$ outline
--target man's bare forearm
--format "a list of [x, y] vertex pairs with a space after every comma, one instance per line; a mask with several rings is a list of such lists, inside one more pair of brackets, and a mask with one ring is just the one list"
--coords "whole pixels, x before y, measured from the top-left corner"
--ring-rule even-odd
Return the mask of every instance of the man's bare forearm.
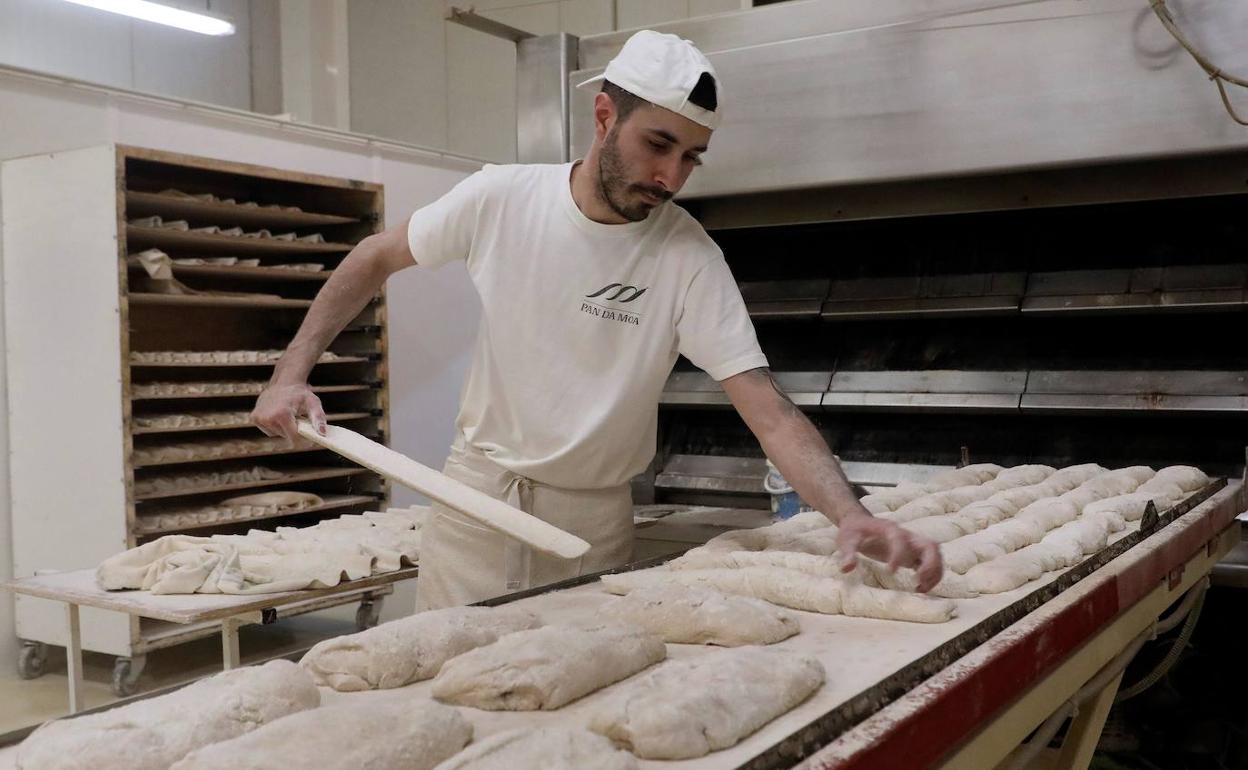
[[319, 292], [293, 339], [275, 368], [270, 385], [305, 383], [313, 367], [332, 341], [352, 319], [360, 313], [385, 282], [389, 272], [376, 257], [376, 244], [370, 239], [365, 239], [353, 249], [333, 273]]
[[809, 505], [839, 521], [846, 515], [870, 515], [860, 504], [840, 464], [815, 426], [782, 391], [769, 370], [761, 369], [749, 372], [742, 376], [766, 379], [775, 396], [770, 405], [748, 426], [760, 442], [765, 453], [778, 468], [788, 482]]

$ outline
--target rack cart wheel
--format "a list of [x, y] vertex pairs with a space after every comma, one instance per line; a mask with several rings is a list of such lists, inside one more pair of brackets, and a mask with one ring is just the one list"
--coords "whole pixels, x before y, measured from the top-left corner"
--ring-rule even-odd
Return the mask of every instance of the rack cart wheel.
[[114, 694], [120, 697], [127, 697], [136, 693], [138, 688], [138, 683], [145, 667], [146, 660], [145, 656], [136, 656], [132, 658], [118, 657], [115, 661], [112, 677], [111, 688]]
[[381, 597], [368, 597], [361, 601], [356, 613], [356, 625], [358, 630], [362, 631], [375, 626], [378, 624], [383, 600]]
[[48, 651], [45, 643], [27, 641], [22, 643], [18, 656], [18, 673], [20, 678], [28, 680], [42, 676], [45, 672]]

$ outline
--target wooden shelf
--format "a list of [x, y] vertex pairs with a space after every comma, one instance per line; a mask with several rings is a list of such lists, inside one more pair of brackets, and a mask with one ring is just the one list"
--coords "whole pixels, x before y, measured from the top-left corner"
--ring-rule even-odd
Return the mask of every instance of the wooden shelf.
[[[132, 435], [184, 433], [217, 430], [235, 430], [253, 427], [250, 422], [215, 425], [185, 426], [175, 427], [136, 427], [132, 429]], [[345, 412], [328, 414], [326, 418], [330, 423], [334, 422], [366, 418], [374, 415], [370, 412]]]
[[315, 468], [286, 474], [278, 478], [211, 486], [195, 487], [162, 492], [156, 492], [135, 496], [135, 502], [142, 502], [179, 497], [232, 491], [273, 486], [279, 486], [301, 482], [328, 479], [341, 478], [370, 473], [367, 469], [359, 467], [334, 467], [332, 468]]
[[342, 254], [350, 251], [355, 246], [339, 243], [315, 243], [191, 232], [171, 229], [126, 225], [127, 246], [131, 253], [148, 248], [158, 248], [168, 251], [181, 251], [190, 250], [198, 254], [260, 255], [267, 254], [297, 255], [320, 254]]
[[318, 271], [295, 270], [261, 266], [257, 267], [213, 265], [180, 265], [174, 264], [172, 268], [175, 276], [190, 277], [229, 278], [279, 282], [290, 281], [324, 282], [333, 272], [332, 268]]
[[[10, 474], [15, 564], [24, 575], [51, 564], [80, 569], [87, 580], [101, 561], [162, 534], [135, 529], [161, 510], [196, 508], [230, 496], [294, 488], [334, 495], [301, 519], [269, 517], [233, 527], [244, 531], [385, 507], [391, 484], [383, 477], [308, 441], [294, 446], [242, 424], [320, 289], [357, 242], [383, 229], [383, 186], [369, 182], [112, 144], [5, 160], [5, 191], [3, 218], [28, 225], [5, 231], [4, 328], [10, 339]], [[310, 378], [334, 421], [388, 438], [387, 316], [382, 292], [329, 348], [343, 357], [323, 360]], [[85, 650], [132, 658], [152, 646], [139, 624], [117, 613], [89, 613], [81, 619]], [[31, 642], [56, 643], [57, 609], [43, 602], [22, 602], [15, 613], [19, 633]], [[170, 287], [152, 281], [138, 252], [155, 248], [189, 264], [171, 264], [172, 275], [192, 288], [186, 294], [159, 294]], [[49, 501], [55, 499], [61, 530], [76, 534], [68, 539], [47, 526]], [[192, 515], [159, 519], [162, 524], [209, 518]], [[189, 637], [177, 633], [157, 641], [167, 647]], [[269, 603], [281, 612], [301, 595]], [[156, 419], [161, 414], [193, 413], [198, 418]], [[141, 225], [162, 220], [187, 230]], [[269, 467], [262, 473], [237, 473], [257, 465]], [[224, 530], [191, 528], [199, 534]], [[246, 237], [259, 230], [270, 238]], [[64, 468], [75, 469], [67, 484]]]
[[300, 228], [357, 223], [358, 219], [344, 216], [306, 212], [284, 211], [280, 209], [244, 206], [236, 203], [210, 202], [188, 197], [131, 190], [125, 193], [127, 216], [131, 218], [154, 215], [158, 215], [165, 219], [201, 220], [211, 224], [265, 228]]
[[136, 516], [134, 531], [136, 535], [142, 537], [181, 532], [190, 530], [221, 527], [241, 523], [284, 517], [337, 510], [362, 505], [374, 504], [378, 502], [378, 497], [371, 495], [324, 496], [325, 502], [321, 505], [277, 512], [256, 516], [220, 520], [183, 526], [162, 528], [158, 527], [146, 528], [140, 523], [144, 516]]
[[[168, 395], [132, 396], [131, 401], [168, 400], [218, 398], [254, 398], [260, 394], [264, 384], [262, 384], [253, 391], [223, 394], [194, 394]], [[373, 386], [365, 384], [348, 384], [346, 385], [337, 385], [315, 386], [311, 388], [314, 393], [358, 392], [372, 390]]]
[[[131, 360], [130, 367], [157, 368], [210, 368], [233, 367], [274, 367], [277, 361], [263, 362], [175, 362], [138, 362]], [[363, 356], [343, 356], [336, 359], [317, 362], [318, 366], [324, 365], [368, 362], [370, 358]]]
[[195, 464], [240, 459], [276, 456], [321, 451], [331, 451], [319, 446], [314, 446], [292, 448], [281, 446], [274, 449], [251, 451], [208, 458], [185, 460], [185, 459], [150, 462], [146, 463], [134, 462], [134, 469], [165, 466]]
[[226, 296], [157, 294], [151, 293], [130, 293], [128, 297], [131, 305], [199, 307], [229, 307], [271, 309], [308, 309], [311, 305], [313, 300], [262, 297], [254, 298]]

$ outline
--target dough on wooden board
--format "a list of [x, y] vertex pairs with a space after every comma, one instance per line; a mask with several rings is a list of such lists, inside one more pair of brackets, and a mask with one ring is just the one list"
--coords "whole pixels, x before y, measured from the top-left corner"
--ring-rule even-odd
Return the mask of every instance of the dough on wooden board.
[[860, 503], [869, 511], [874, 514], [879, 514], [892, 511], [913, 500], [928, 494], [928, 491], [924, 485], [911, 482], [901, 482], [896, 487], [867, 495], [860, 499]]
[[1176, 484], [1185, 492], [1193, 492], [1207, 485], [1210, 479], [1204, 472], [1197, 468], [1190, 466], [1169, 466], [1157, 472], [1155, 478], [1159, 478], [1163, 481]]
[[341, 691], [396, 688], [435, 676], [446, 661], [468, 651], [494, 642], [506, 634], [538, 627], [541, 622], [532, 613], [513, 608], [454, 607], [420, 613], [385, 623], [359, 633], [328, 639], [312, 647], [300, 662], [317, 683]]
[[728, 551], [741, 550], [764, 550], [774, 543], [782, 541], [802, 533], [830, 526], [832, 522], [820, 512], [803, 512], [783, 521], [764, 527], [753, 529], [734, 530], [720, 534], [695, 550], [724, 550]]
[[140, 701], [103, 712], [49, 722], [32, 733], [18, 748], [16, 763], [17, 770], [97, 770], [114, 767], [129, 770], [165, 770], [191, 752], [206, 745], [235, 738], [282, 717], [319, 706], [321, 697], [310, 677], [291, 661], [278, 660], [256, 667], [247, 667], [224, 672], [165, 695]]
[[283, 768], [316, 768], [322, 770], [428, 770], [461, 750], [472, 738], [473, 728], [456, 709], [427, 700], [393, 696], [357, 700], [308, 710], [275, 721], [242, 736], [199, 749], [172, 766], [169, 770], [279, 770]]
[[[670, 569], [680, 571], [695, 569], [735, 569], [755, 567], [775, 567], [823, 578], [849, 579], [842, 569], [839, 561], [829, 556], [783, 551], [739, 552], [716, 552], [713, 559], [707, 558], [695, 563], [669, 564]], [[918, 576], [914, 569], [903, 567], [892, 573], [885, 563], [859, 555], [862, 582], [868, 587], [917, 592]], [[928, 592], [932, 596], [947, 598], [969, 598], [978, 594], [964, 587], [958, 575], [946, 572], [940, 582]]]
[[1052, 474], [1046, 479], [1046, 483], [1051, 484], [1058, 489], [1059, 493], [1071, 490], [1094, 477], [1107, 471], [1106, 469], [1094, 463], [1087, 463], [1060, 469]]
[[970, 465], [934, 475], [925, 486], [931, 492], [943, 491], [957, 487], [974, 484], [983, 484], [992, 480], [1004, 469], [1000, 466], [990, 463], [983, 463]]
[[636, 590], [627, 595], [613, 600], [598, 609], [597, 618], [603, 622], [640, 628], [658, 635], [667, 643], [708, 644], [729, 647], [773, 644], [800, 632], [799, 620], [792, 613], [761, 600], [743, 596], [727, 594], [710, 588], [676, 585], [665, 585]]
[[589, 629], [553, 625], [510, 634], [489, 645], [472, 650], [446, 662], [433, 680], [432, 695], [443, 702], [489, 710], [529, 711], [554, 709], [631, 675], [666, 658], [666, 647], [660, 637], [634, 628], [608, 625]]
[[1003, 469], [992, 481], [1003, 484], [1007, 484], [1011, 487], [1029, 486], [1040, 483], [1054, 473], [1056, 469], [1050, 466], [1038, 464], [1026, 464]]
[[714, 655], [669, 661], [614, 690], [592, 713], [588, 726], [645, 759], [693, 759], [734, 745], [766, 724], [804, 701], [823, 684], [825, 672], [818, 660], [788, 651], [756, 648], [743, 648]]
[[436, 770], [638, 770], [637, 760], [630, 754], [618, 748], [605, 737], [581, 728], [521, 728], [494, 734], [476, 742], [455, 756], [438, 765]]
[[708, 586], [724, 592], [748, 596], [795, 609], [814, 612], [914, 622], [936, 623], [951, 620], [957, 609], [952, 601], [863, 585], [860, 579], [823, 578], [780, 567], [743, 567], [733, 569], [679, 570], [652, 569], [601, 576], [602, 583], [610, 593], [625, 594], [635, 589], [673, 583], [698, 586]]

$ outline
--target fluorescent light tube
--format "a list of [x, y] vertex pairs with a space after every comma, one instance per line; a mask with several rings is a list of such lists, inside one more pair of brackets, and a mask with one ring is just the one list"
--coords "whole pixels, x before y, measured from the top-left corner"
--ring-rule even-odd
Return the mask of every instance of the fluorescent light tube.
[[235, 26], [227, 20], [205, 14], [193, 12], [146, 0], [66, 0], [72, 3], [202, 34], [220, 36], [235, 34]]

